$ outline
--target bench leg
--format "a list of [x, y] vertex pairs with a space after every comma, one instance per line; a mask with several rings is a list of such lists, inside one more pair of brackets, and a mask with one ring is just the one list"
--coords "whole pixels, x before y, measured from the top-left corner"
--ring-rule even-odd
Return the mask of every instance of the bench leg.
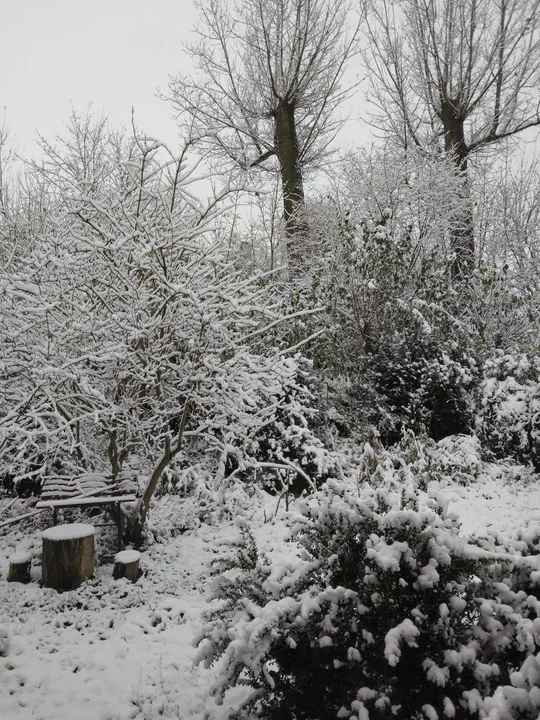
[[55, 527], [58, 523], [57, 512], [57, 508], [53, 508], [53, 524]]
[[116, 516], [117, 532], [117, 547], [118, 551], [122, 551], [122, 537], [121, 524], [122, 526], [121, 508], [120, 503], [115, 503]]

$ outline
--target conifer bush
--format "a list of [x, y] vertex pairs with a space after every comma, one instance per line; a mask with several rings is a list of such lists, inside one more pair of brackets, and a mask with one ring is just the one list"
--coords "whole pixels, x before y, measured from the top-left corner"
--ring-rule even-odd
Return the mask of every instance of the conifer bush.
[[[271, 421], [263, 426], [260, 431], [255, 434], [252, 453], [257, 461], [266, 463], [289, 464], [300, 469], [303, 475], [290, 471], [291, 490], [296, 494], [320, 485], [329, 477], [339, 474], [339, 463], [337, 455], [326, 448], [315, 432], [318, 411], [314, 404], [316, 398], [313, 383], [312, 363], [305, 358], [298, 356], [288, 361], [295, 370], [292, 376], [278, 390], [273, 399], [278, 406]], [[269, 468], [258, 473], [265, 489], [281, 489], [276, 470]], [[305, 475], [311, 480], [311, 485], [306, 481]]]
[[540, 472], [540, 360], [536, 357], [528, 358], [525, 354], [500, 353], [485, 363], [484, 379], [480, 386], [476, 430], [484, 448], [497, 458], [511, 457], [519, 462], [531, 463], [536, 470]]
[[387, 332], [382, 333], [374, 351], [366, 357], [367, 374], [392, 419], [383, 436], [385, 441], [396, 442], [404, 430], [426, 431], [429, 436], [436, 440], [455, 434], [468, 432], [473, 422], [471, 392], [477, 382], [478, 372], [467, 329], [447, 312], [442, 305], [417, 298], [408, 302], [400, 301], [386, 312]]
[[198, 660], [208, 666], [221, 658], [221, 673], [213, 690], [221, 701], [229, 688], [247, 684], [250, 690], [236, 716], [304, 720], [328, 720], [340, 717], [361, 720], [471, 718], [488, 717], [503, 720], [515, 701], [529, 720], [540, 706], [531, 682], [536, 676], [540, 634], [540, 604], [538, 600], [538, 574], [526, 553], [537, 547], [538, 533], [514, 546], [502, 546], [490, 537], [471, 545], [459, 537], [457, 521], [434, 499], [423, 496], [425, 502], [419, 508], [419, 493], [405, 490], [400, 499], [369, 490], [357, 497], [333, 480], [322, 491], [301, 506], [301, 515], [292, 522], [292, 539], [299, 545], [300, 559], [295, 563], [272, 563], [260, 555], [248, 527], [243, 523], [237, 545], [216, 562], [217, 577], [212, 598], [216, 601], [195, 643], [199, 645]]

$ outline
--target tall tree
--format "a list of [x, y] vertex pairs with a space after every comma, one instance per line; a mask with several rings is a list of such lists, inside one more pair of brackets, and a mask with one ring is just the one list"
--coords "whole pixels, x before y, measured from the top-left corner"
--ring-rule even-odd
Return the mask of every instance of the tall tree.
[[451, 233], [451, 239], [455, 256], [454, 275], [465, 276], [474, 264], [474, 225], [468, 178], [468, 161], [473, 154], [529, 128], [540, 125], [538, 84], [540, 79], [540, 0], [372, 0], [366, 28], [369, 41], [368, 61], [378, 119], [385, 131], [398, 138], [406, 148], [412, 144], [428, 149], [441, 150], [454, 161], [456, 172], [462, 179], [462, 188]]
[[320, 161], [342, 124], [335, 112], [352, 87], [343, 85], [343, 77], [348, 62], [357, 50], [359, 18], [351, 25], [352, 3], [348, 0], [242, 0], [232, 11], [224, 0], [201, 0], [199, 7], [201, 23], [198, 29], [198, 41], [189, 47], [197, 71], [193, 77], [179, 76], [172, 80], [170, 86], [173, 101], [180, 111], [188, 114], [201, 139], [220, 149], [227, 160], [244, 169], [259, 167], [278, 170], [281, 177], [284, 216], [290, 267], [293, 272], [302, 266], [302, 237], [305, 233], [304, 204], [304, 169]]

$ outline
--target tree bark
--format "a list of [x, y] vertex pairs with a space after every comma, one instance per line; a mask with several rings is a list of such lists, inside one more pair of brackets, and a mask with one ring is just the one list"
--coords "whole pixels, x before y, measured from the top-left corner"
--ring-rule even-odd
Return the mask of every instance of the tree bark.
[[126, 578], [128, 580], [134, 583], [138, 580], [140, 572], [140, 554], [136, 551], [130, 550], [126, 550], [119, 553], [115, 556], [113, 575], [114, 579]]
[[42, 555], [42, 579], [44, 586], [59, 590], [71, 590], [76, 588], [83, 582], [92, 577], [95, 564], [95, 550], [94, 537], [95, 529], [92, 525], [77, 523], [52, 527], [42, 533], [43, 548]]
[[153, 471], [139, 505], [138, 513], [134, 520], [130, 523], [126, 533], [128, 540], [138, 547], [142, 540], [142, 534], [152, 498], [164, 471], [182, 448], [183, 435], [187, 424], [190, 411], [190, 402], [188, 398], [184, 405], [175, 443], [173, 445], [170, 438], [166, 438], [162, 455]]
[[444, 133], [446, 154], [453, 161], [460, 184], [455, 215], [450, 231], [451, 235], [451, 244], [454, 255], [454, 261], [452, 267], [452, 275], [455, 280], [468, 276], [474, 268], [475, 251], [474, 232], [474, 221], [468, 173], [468, 158], [469, 150], [465, 141], [464, 124], [464, 119], [459, 116], [452, 102], [444, 101], [442, 108], [442, 118]]
[[31, 555], [27, 553], [17, 553], [10, 557], [8, 574], [7, 578], [8, 582], [17, 582], [27, 584], [30, 580]]
[[145, 491], [141, 500], [137, 516], [127, 532], [128, 540], [138, 547], [142, 540], [142, 534], [152, 498], [163, 473], [169, 464], [174, 455], [171, 451], [171, 444], [169, 439], [166, 439], [164, 451], [151, 476]]
[[276, 149], [280, 164], [287, 248], [290, 277], [299, 275], [305, 262], [305, 244], [307, 232], [307, 226], [305, 218], [305, 199], [303, 185], [303, 178], [295, 119], [295, 110], [294, 105], [286, 101], [281, 101], [274, 115]]

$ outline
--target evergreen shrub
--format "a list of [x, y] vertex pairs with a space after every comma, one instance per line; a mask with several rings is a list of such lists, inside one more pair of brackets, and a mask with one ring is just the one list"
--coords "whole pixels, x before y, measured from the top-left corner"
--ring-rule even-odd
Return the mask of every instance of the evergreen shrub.
[[532, 463], [536, 471], [540, 471], [540, 360], [537, 356], [529, 359], [525, 354], [500, 353], [485, 363], [484, 379], [480, 386], [476, 426], [476, 430], [484, 448], [497, 458], [503, 459], [509, 457], [521, 463]]
[[457, 521], [436, 499], [408, 490], [398, 499], [370, 490], [354, 496], [341, 485], [330, 480], [322, 491], [301, 506], [301, 515], [292, 522], [292, 538], [299, 546], [300, 558], [296, 563], [272, 562], [261, 556], [245, 521], [236, 545], [215, 562], [214, 603], [195, 642], [199, 647], [197, 659], [208, 667], [221, 658], [221, 671], [214, 689], [219, 702], [230, 688], [247, 685], [249, 689], [235, 716], [294, 720], [358, 720], [476, 718], [536, 720], [540, 709], [540, 694], [536, 685], [540, 639], [540, 608], [536, 557], [540, 527], [509, 545], [501, 545], [492, 537], [469, 544], [459, 536]]

